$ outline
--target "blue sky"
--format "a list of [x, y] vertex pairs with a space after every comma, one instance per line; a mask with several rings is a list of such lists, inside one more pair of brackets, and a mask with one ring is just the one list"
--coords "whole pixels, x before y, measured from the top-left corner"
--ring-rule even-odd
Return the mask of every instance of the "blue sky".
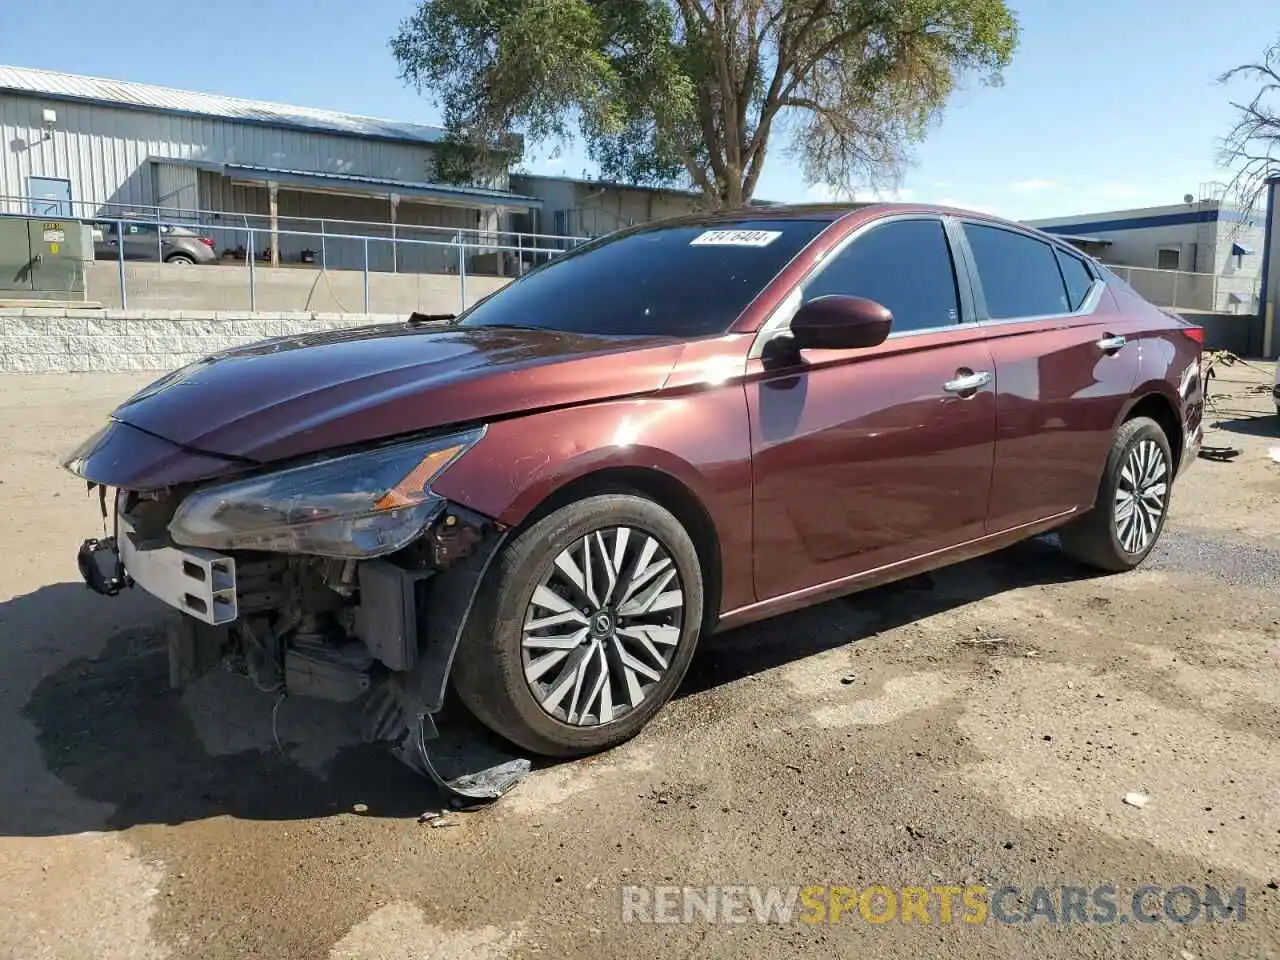
[[[1178, 202], [1206, 181], [1227, 179], [1215, 160], [1217, 140], [1231, 124], [1230, 97], [1244, 94], [1214, 83], [1221, 71], [1257, 56], [1280, 31], [1280, 7], [1272, 0], [1239, 0], [1209, 5], [1198, 0], [1013, 0], [1022, 28], [1021, 45], [1001, 87], [987, 88], [973, 83], [955, 97], [942, 121], [920, 147], [897, 196], [946, 203], [1026, 218]], [[167, 5], [139, 0], [27, 3], [12, 1], [0, 22], [0, 61], [423, 122], [439, 119], [432, 103], [400, 83], [387, 43], [413, 0], [256, 0]], [[775, 148], [757, 194], [763, 198], [792, 201], [827, 197], [823, 185], [806, 185], [781, 150]], [[591, 165], [573, 146], [557, 157], [535, 146], [525, 164], [532, 172], [580, 175]]]

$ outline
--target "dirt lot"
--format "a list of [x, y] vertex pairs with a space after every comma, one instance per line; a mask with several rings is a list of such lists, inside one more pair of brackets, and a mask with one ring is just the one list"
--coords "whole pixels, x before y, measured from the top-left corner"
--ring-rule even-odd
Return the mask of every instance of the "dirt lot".
[[[1064, 562], [1051, 542], [1034, 541], [993, 557], [710, 640], [699, 655], [681, 695], [637, 741], [596, 759], [542, 768], [497, 807], [435, 830], [415, 818], [434, 801], [425, 784], [355, 739], [349, 718], [322, 704], [284, 700], [275, 720], [283, 754], [272, 743], [272, 701], [229, 674], [208, 676], [181, 695], [167, 692], [159, 608], [141, 595], [101, 599], [79, 587], [73, 551], [99, 525], [95, 507], [56, 461], [142, 379], [104, 376], [0, 378], [0, 512], [6, 555], [0, 585], [0, 956], [18, 958], [216, 957], [457, 958], [652, 956], [1065, 957], [1280, 957], [1280, 466], [1267, 457], [1280, 438], [1262, 373], [1235, 367], [1216, 387], [1220, 425], [1207, 440], [1243, 450], [1233, 463], [1200, 462], [1178, 485], [1165, 541], [1140, 573], [1093, 578]], [[1247, 890], [1245, 921], [1084, 924], [942, 922], [869, 924], [854, 908], [837, 923], [624, 925], [619, 911], [623, 884], [839, 886], [1017, 885], [1004, 911], [1026, 914], [1032, 887], [1115, 885], [1121, 915], [1144, 884]], [[1145, 809], [1122, 802], [1129, 791], [1150, 795]]]

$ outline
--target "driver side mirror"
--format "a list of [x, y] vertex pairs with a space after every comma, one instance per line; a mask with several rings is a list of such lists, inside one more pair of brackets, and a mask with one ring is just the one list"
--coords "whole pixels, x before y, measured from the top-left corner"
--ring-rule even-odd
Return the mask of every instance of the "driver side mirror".
[[797, 349], [853, 349], [873, 347], [884, 342], [892, 329], [892, 313], [881, 304], [865, 298], [839, 295], [829, 295], [817, 298], [802, 305], [791, 321], [790, 332]]

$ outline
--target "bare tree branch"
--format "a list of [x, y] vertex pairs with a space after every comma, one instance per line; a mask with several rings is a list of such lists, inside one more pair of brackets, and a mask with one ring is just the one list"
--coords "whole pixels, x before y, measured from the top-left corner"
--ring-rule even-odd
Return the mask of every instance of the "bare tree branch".
[[1259, 82], [1259, 87], [1247, 102], [1230, 101], [1237, 115], [1235, 122], [1220, 144], [1219, 161], [1234, 171], [1226, 191], [1251, 215], [1259, 207], [1268, 179], [1280, 172], [1280, 37], [1265, 52], [1261, 62], [1243, 64], [1225, 72], [1218, 78], [1222, 84], [1246, 80]]

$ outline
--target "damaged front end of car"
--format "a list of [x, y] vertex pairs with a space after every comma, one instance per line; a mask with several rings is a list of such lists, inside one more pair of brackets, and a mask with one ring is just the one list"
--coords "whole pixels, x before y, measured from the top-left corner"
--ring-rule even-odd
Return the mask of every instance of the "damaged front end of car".
[[454, 653], [485, 571], [507, 534], [501, 524], [434, 494], [430, 483], [483, 436], [483, 426], [391, 441], [278, 466], [254, 464], [183, 448], [114, 420], [73, 454], [65, 466], [95, 489], [114, 534], [83, 543], [78, 562], [87, 586], [109, 596], [135, 585], [184, 614], [169, 632], [170, 678], [176, 687], [223, 663], [243, 673], [262, 691], [350, 703], [361, 700], [367, 712], [367, 740], [388, 743], [399, 758], [428, 776], [458, 803], [485, 802], [503, 795], [530, 769], [530, 762], [490, 746], [486, 738], [444, 737], [435, 719], [442, 708]]

